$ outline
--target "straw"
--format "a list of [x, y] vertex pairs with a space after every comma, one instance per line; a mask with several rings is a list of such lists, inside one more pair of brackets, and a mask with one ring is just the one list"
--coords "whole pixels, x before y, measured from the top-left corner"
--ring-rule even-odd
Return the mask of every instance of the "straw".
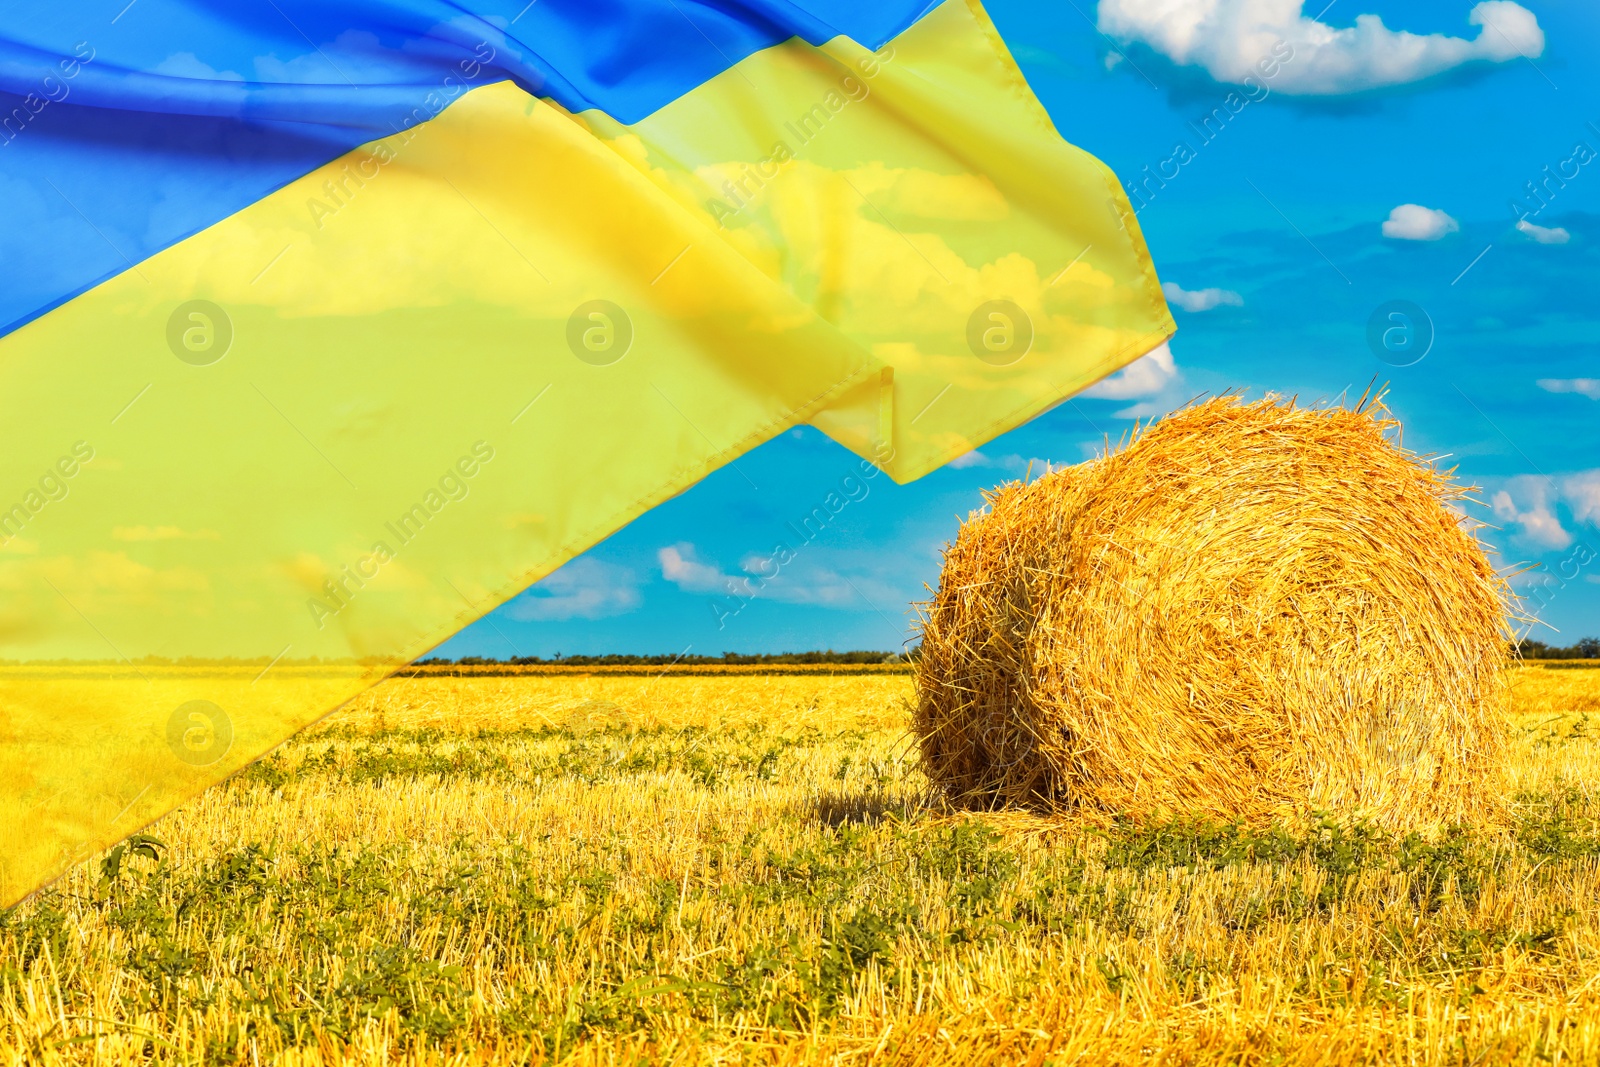
[[1456, 506], [1469, 492], [1448, 472], [1404, 449], [1381, 398], [1346, 408], [1304, 408], [1275, 397], [1247, 405], [1228, 395], [1179, 412], [1138, 433], [1122, 451], [986, 493], [987, 509], [971, 516], [946, 552], [940, 583], [923, 622], [915, 721], [925, 772], [955, 804], [987, 809], [1016, 805], [1097, 820], [1185, 818], [1253, 823], [1294, 822], [1325, 811], [1395, 829], [1496, 820], [1500, 813], [1510, 592]]

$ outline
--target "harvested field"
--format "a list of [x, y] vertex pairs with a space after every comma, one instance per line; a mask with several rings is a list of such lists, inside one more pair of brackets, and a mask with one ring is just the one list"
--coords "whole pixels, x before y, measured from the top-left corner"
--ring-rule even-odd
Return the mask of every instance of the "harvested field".
[[1600, 796], [1600, 671], [1536, 667], [1511, 672], [1510, 827], [1502, 833], [1468, 825], [1431, 842], [1333, 823], [1298, 830], [1173, 824], [1098, 829], [1018, 815], [962, 815], [932, 805], [907, 734], [907, 676], [638, 678], [562, 676], [398, 679], [147, 831], [156, 841], [101, 856], [6, 915], [0, 928], [0, 1061], [17, 1063], [520, 1062], [974, 1063], [1325, 1062], [1371, 1059], [1427, 1064], [1600, 1058]]

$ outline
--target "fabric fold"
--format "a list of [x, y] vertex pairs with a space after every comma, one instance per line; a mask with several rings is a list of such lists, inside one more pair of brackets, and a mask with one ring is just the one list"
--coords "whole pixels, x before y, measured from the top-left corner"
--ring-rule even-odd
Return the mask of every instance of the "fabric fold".
[[[678, 92], [659, 68], [622, 71], [662, 97], [647, 113], [530, 93], [528, 78], [474, 85], [394, 132], [327, 154], [310, 141], [285, 154], [272, 132], [212, 115], [193, 128], [233, 183], [222, 197], [184, 170], [202, 143], [172, 155], [169, 120], [129, 109], [114, 134], [99, 110], [67, 101], [34, 115], [0, 153], [27, 235], [73, 226], [94, 237], [94, 250], [35, 277], [27, 260], [5, 259], [14, 300], [35, 300], [0, 345], [0, 906], [230, 774], [654, 506], [782, 431], [809, 421], [902, 481], [924, 474], [1140, 356], [1173, 330], [1142, 240], [1109, 170], [1059, 138], [978, 4], [949, 0], [876, 42], [819, 34], [839, 18], [768, 3], [718, 8], [728, 38], [751, 45]], [[665, 9], [643, 4], [612, 31], [636, 39]], [[573, 35], [591, 15], [540, 4]], [[374, 4], [340, 4], [353, 33]], [[458, 46], [459, 27], [412, 58]], [[166, 177], [164, 200], [147, 197], [149, 177]], [[125, 196], [86, 193], [112, 189], [126, 159]]]

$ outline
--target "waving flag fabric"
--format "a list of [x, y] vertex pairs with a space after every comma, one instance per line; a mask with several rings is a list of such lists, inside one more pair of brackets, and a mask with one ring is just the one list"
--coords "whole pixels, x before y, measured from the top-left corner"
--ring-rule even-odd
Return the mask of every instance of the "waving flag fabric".
[[10, 214], [0, 239], [0, 767], [0, 905], [237, 769], [664, 499], [783, 430], [808, 421], [903, 482], [936, 468], [1150, 351], [1173, 332], [1140, 232], [1112, 174], [1057, 134], [976, 0], [870, 6], [831, 0], [537, 0], [278, 0], [262, 5], [73, 1], [0, 13], [0, 185]]

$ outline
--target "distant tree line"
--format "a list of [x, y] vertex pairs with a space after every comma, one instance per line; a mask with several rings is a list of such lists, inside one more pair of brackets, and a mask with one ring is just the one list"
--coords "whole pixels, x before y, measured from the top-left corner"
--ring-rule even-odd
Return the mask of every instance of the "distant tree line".
[[[813, 665], [832, 664], [851, 665], [914, 662], [918, 656], [919, 646], [902, 653], [869, 650], [789, 652], [778, 654], [745, 654], [726, 652], [720, 655], [637, 655], [617, 654], [564, 656], [558, 652], [551, 658], [532, 656], [506, 659], [472, 656], [455, 659], [432, 657], [416, 661], [419, 666], [475, 666], [556, 664], [579, 667], [699, 665]], [[1530, 639], [1523, 639], [1511, 648], [1525, 660], [1600, 659], [1600, 638], [1586, 637], [1568, 647], [1557, 646]]]
[[865, 650], [837, 652], [832, 650], [774, 654], [743, 654], [727, 652], [719, 656], [691, 655], [629, 655], [619, 654], [563, 656], [558, 652], [551, 660], [536, 656], [510, 658], [506, 660], [474, 656], [452, 659], [434, 657], [417, 661], [417, 665], [454, 665], [465, 666], [554, 664], [590, 667], [643, 665], [647, 666], [688, 665], [749, 665], [874, 664], [914, 661], [917, 649], [905, 653]]
[[1523, 659], [1600, 659], [1600, 638], [1586, 637], [1569, 646], [1565, 647], [1555, 646], [1535, 640], [1525, 639], [1519, 641], [1516, 647]]

